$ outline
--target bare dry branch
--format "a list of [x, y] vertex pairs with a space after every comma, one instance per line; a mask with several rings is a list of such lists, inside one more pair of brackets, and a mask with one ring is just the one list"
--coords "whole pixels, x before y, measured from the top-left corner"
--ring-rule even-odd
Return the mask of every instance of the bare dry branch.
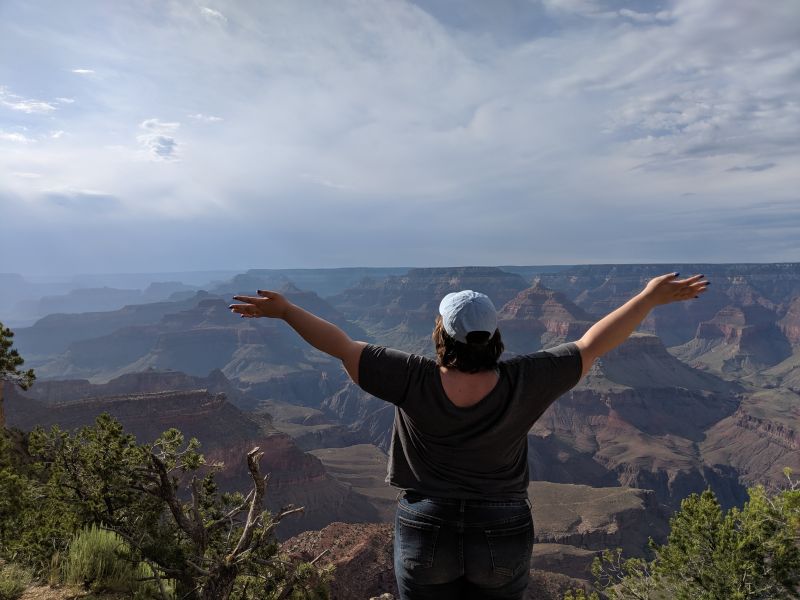
[[245, 549], [251, 546], [253, 535], [253, 528], [259, 517], [262, 510], [264, 496], [266, 488], [266, 483], [260, 472], [259, 462], [263, 455], [259, 447], [255, 447], [247, 455], [248, 468], [254, 483], [254, 494], [251, 501], [247, 518], [242, 533], [236, 546], [232, 552], [226, 558], [226, 562], [230, 563], [234, 562], [237, 556]]
[[313, 565], [323, 557], [330, 552], [330, 549], [325, 549], [316, 557], [312, 560], [311, 560], [309, 564]]

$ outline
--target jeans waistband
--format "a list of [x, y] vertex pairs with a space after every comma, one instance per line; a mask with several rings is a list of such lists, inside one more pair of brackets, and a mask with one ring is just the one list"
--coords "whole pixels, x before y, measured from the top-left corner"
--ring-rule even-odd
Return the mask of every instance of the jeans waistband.
[[528, 510], [532, 508], [529, 499], [518, 499], [514, 498], [504, 499], [499, 498], [495, 499], [445, 498], [426, 495], [411, 491], [401, 491], [397, 497], [398, 500], [403, 498], [408, 502], [427, 502], [443, 506], [478, 507], [506, 507], [527, 506]]

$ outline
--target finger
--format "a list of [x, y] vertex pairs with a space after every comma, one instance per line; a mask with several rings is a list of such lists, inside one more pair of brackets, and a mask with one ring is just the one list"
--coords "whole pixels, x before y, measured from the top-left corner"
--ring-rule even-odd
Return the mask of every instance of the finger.
[[664, 274], [655, 278], [656, 279], [660, 281], [664, 281], [668, 280], [673, 279], [679, 276], [679, 272], [673, 272], [665, 274]]
[[677, 281], [677, 283], [686, 284], [690, 284], [698, 281], [702, 279], [704, 276], [703, 274], [698, 274], [681, 280]]
[[255, 307], [250, 304], [240, 304], [236, 305], [230, 305], [229, 309], [236, 314], [240, 314], [243, 315], [251, 313], [255, 311]]
[[692, 285], [691, 287], [693, 298], [699, 298], [702, 294], [706, 293], [709, 282], [705, 281], [701, 281], [703, 282], [698, 282]]
[[234, 300], [237, 300], [242, 302], [246, 302], [250, 304], [255, 304], [259, 302], [263, 301], [263, 298], [257, 296], [253, 297], [254, 296], [248, 296], [238, 295], [233, 297]]
[[262, 297], [268, 298], [273, 297], [277, 294], [275, 292], [268, 290], [257, 290], [257, 294]]

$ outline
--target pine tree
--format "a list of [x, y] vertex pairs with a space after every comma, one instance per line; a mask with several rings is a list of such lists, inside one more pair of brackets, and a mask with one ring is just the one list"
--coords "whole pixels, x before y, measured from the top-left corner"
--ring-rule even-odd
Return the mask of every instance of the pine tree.
[[141, 445], [112, 417], [104, 413], [97, 418], [94, 425], [71, 433], [53, 427], [48, 431], [38, 428], [29, 435], [29, 450], [34, 461], [46, 467], [48, 480], [41, 492], [42, 497], [57, 499], [64, 507], [63, 513], [73, 512], [79, 524], [98, 525], [115, 533], [129, 546], [135, 564], [146, 563], [151, 569], [153, 582], [162, 590], [167, 579], [173, 582], [178, 597], [187, 600], [277, 600], [301, 598], [316, 599], [325, 597], [324, 573], [314, 566], [290, 561], [280, 555], [274, 529], [286, 517], [301, 512], [302, 508], [287, 506], [272, 513], [264, 510], [268, 479], [260, 473], [261, 450], [254, 448], [246, 457], [252, 485], [248, 494], [219, 492], [214, 476], [223, 465], [206, 463], [195, 438], [187, 442], [177, 429], [168, 430], [152, 444]]
[[681, 510], [671, 518], [668, 541], [662, 546], [651, 544], [655, 557], [651, 562], [636, 558], [624, 559], [621, 550], [604, 552], [593, 564], [597, 592], [587, 596], [581, 589], [567, 592], [563, 600], [784, 600], [800, 597], [800, 484], [787, 468], [786, 473], [788, 485], [782, 490], [769, 492], [759, 485], [750, 489], [748, 502], [741, 508], [733, 508], [725, 513], [711, 490], [692, 495], [682, 501]]
[[0, 429], [5, 428], [5, 416], [3, 404], [3, 399], [5, 383], [9, 382], [13, 385], [17, 385], [24, 390], [28, 389], [32, 384], [35, 378], [34, 370], [30, 369], [23, 371], [19, 369], [24, 363], [23, 358], [19, 355], [18, 351], [12, 348], [13, 343], [12, 339], [14, 335], [12, 331], [5, 327], [0, 321]]

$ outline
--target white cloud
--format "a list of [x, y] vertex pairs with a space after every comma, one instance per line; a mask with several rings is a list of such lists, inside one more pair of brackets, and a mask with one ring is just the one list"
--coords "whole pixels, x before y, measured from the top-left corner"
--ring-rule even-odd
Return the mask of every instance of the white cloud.
[[63, 130], [55, 130], [57, 131], [52, 131], [50, 134], [50, 138], [54, 139], [58, 139], [62, 137], [65, 133], [65, 131]]
[[208, 7], [201, 7], [200, 11], [203, 17], [212, 22], [221, 23], [227, 23], [228, 19], [220, 12], [216, 10], [212, 9]]
[[57, 103], [64, 104], [72, 104], [76, 101], [75, 100], [74, 98], [62, 97], [58, 97], [55, 99]]
[[0, 86], [0, 104], [12, 110], [22, 112], [28, 114], [46, 114], [56, 110], [54, 105], [46, 101], [31, 99], [27, 99], [11, 93], [4, 87]]
[[216, 116], [211, 115], [207, 115], [200, 113], [195, 113], [187, 115], [189, 119], [190, 118], [194, 120], [206, 123], [210, 123], [223, 121], [223, 118]]
[[22, 179], [39, 179], [43, 176], [39, 173], [31, 172], [12, 172], [12, 175]]
[[163, 122], [156, 118], [152, 118], [141, 122], [139, 127], [146, 132], [136, 137], [141, 146], [147, 150], [151, 158], [155, 160], [173, 160], [177, 158], [178, 143], [173, 134], [179, 129], [180, 123], [174, 122]]
[[29, 143], [34, 141], [34, 140], [20, 133], [0, 131], [0, 141], [6, 141], [18, 143]]
[[72, 73], [80, 75], [91, 75], [95, 73], [96, 72], [92, 69], [78, 68], [70, 70]]

